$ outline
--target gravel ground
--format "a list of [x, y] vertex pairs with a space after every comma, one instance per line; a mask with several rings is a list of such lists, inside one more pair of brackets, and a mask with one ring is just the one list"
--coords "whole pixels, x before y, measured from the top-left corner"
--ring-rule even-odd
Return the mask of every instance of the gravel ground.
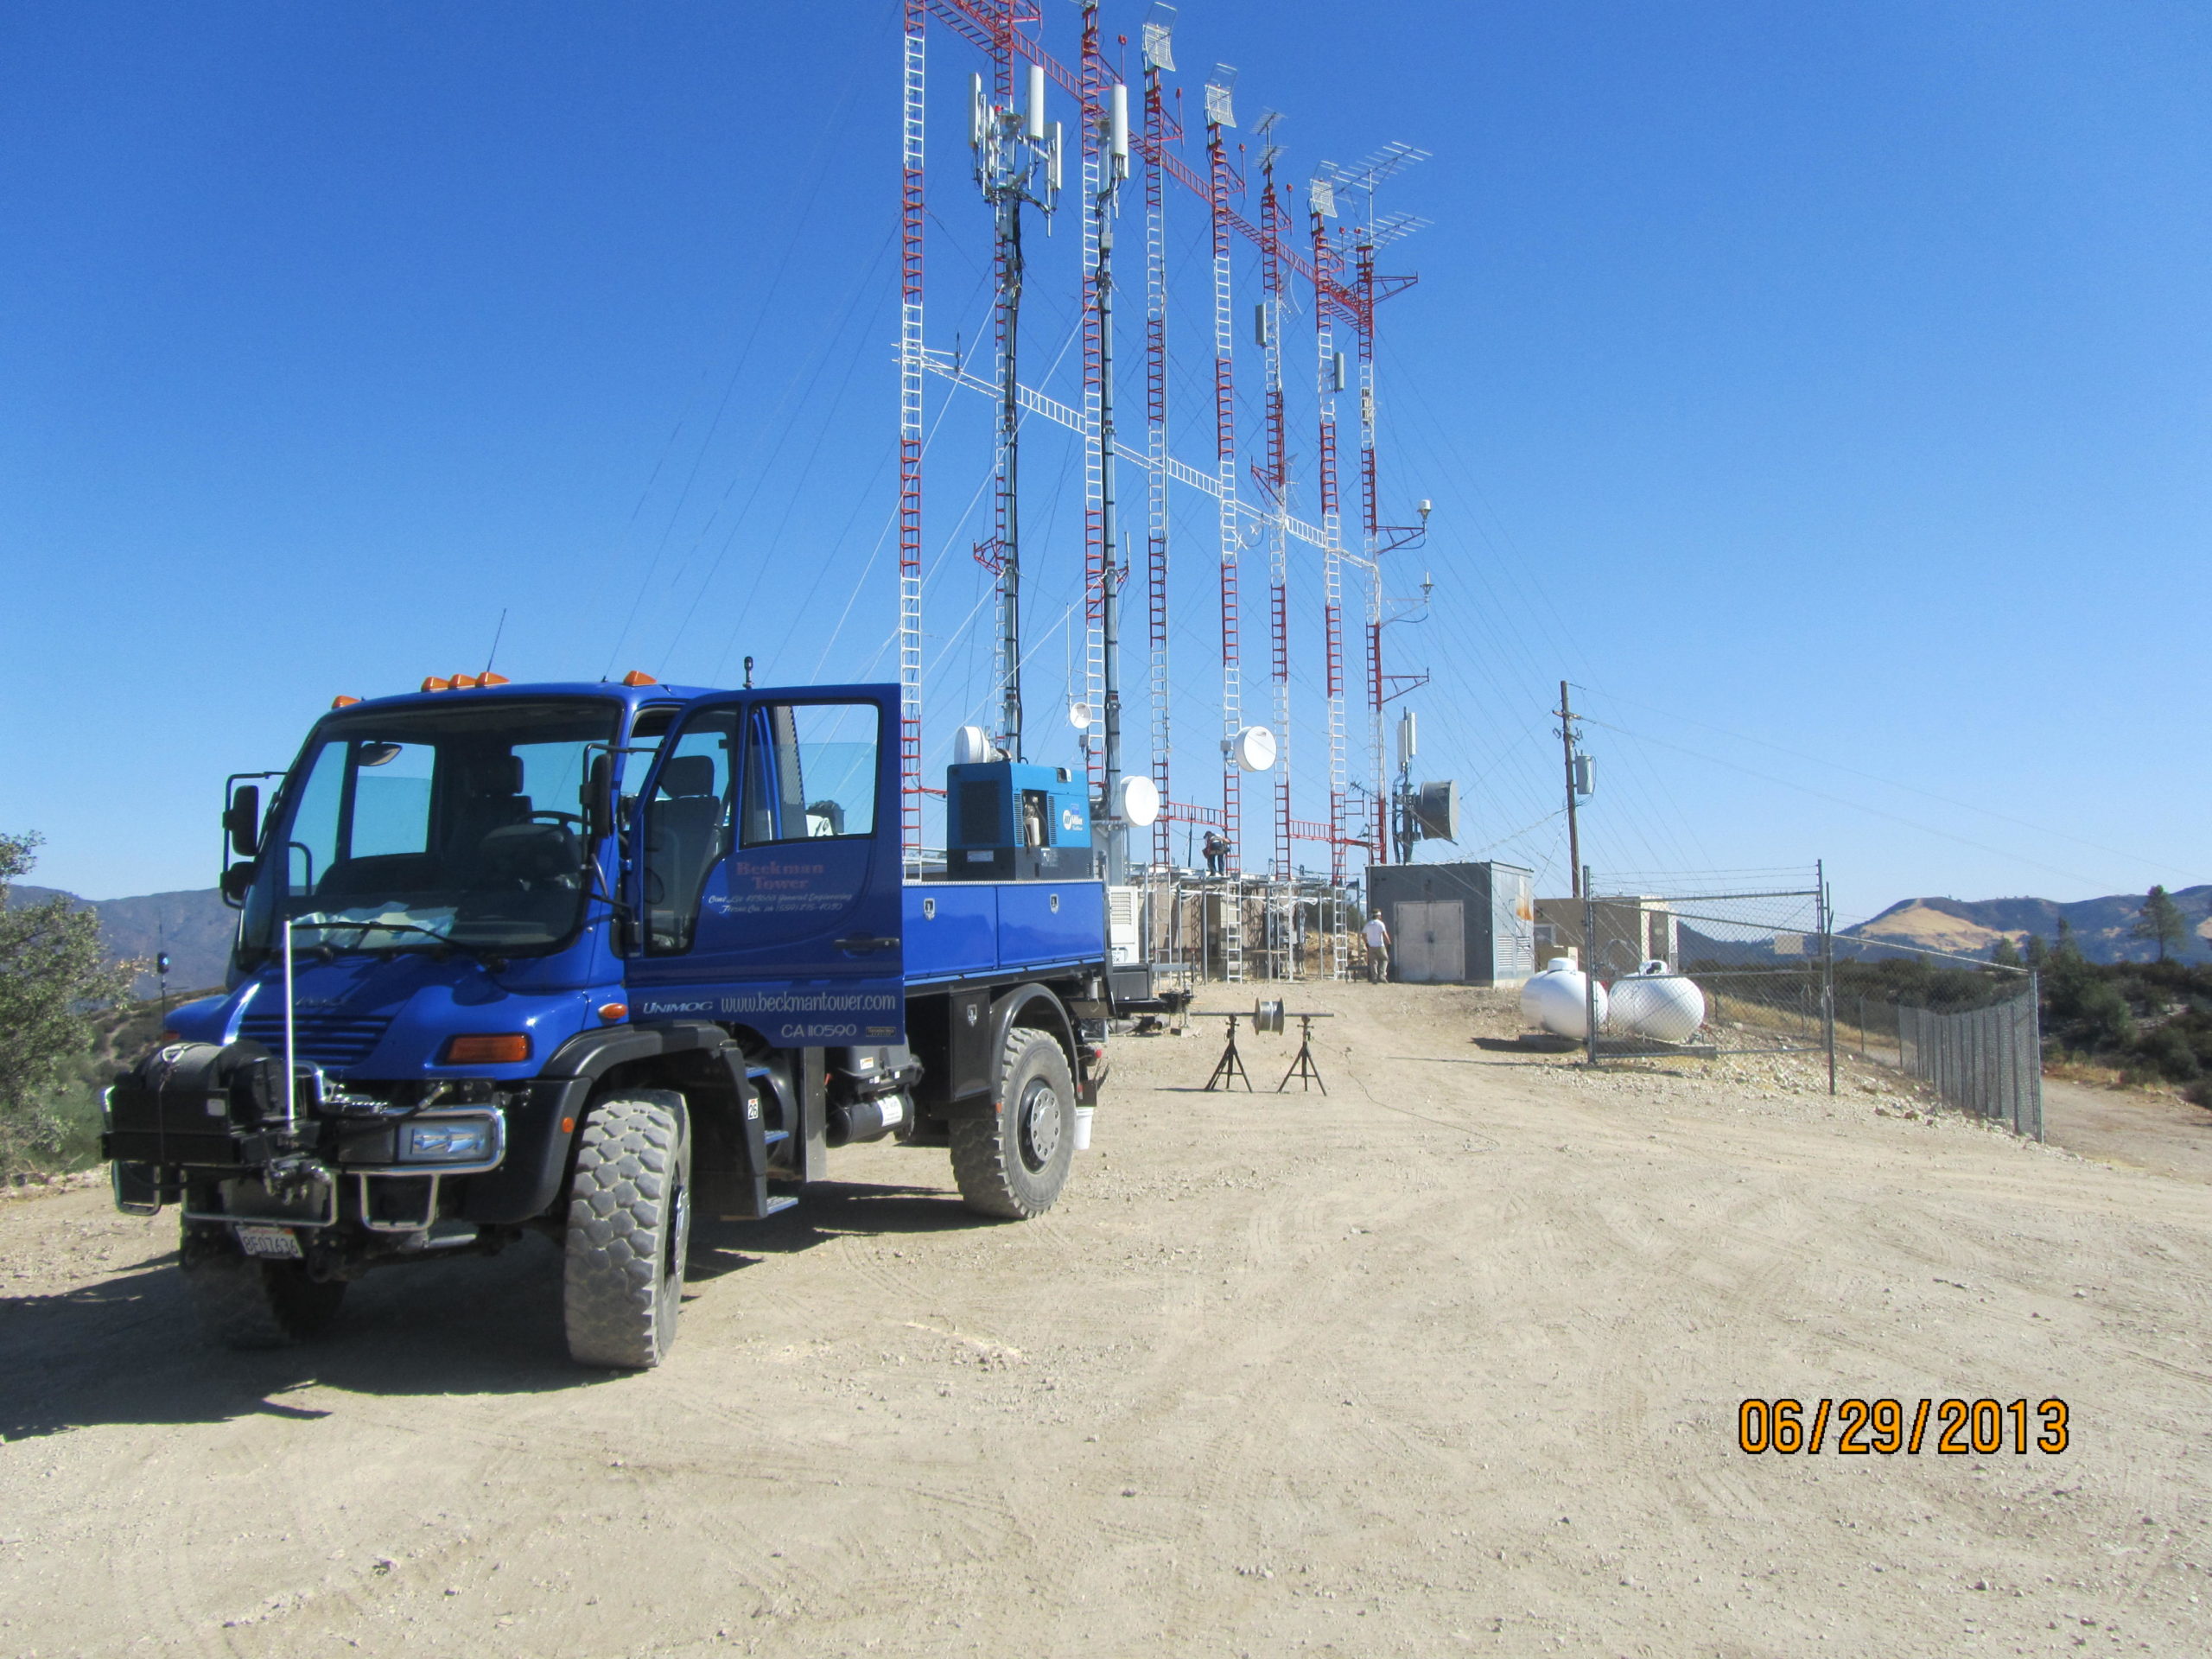
[[[1516, 1023], [1502, 999], [1446, 988], [1299, 987], [1291, 1005], [1332, 1009], [1316, 1043], [1329, 1093], [1203, 1094], [1219, 1032], [1120, 1040], [1096, 1141], [1058, 1208], [1034, 1224], [982, 1224], [957, 1208], [943, 1153], [856, 1147], [832, 1160], [836, 1180], [774, 1223], [701, 1229], [682, 1341], [658, 1372], [608, 1378], [572, 1370], [560, 1351], [557, 1256], [548, 1245], [372, 1276], [324, 1344], [279, 1355], [233, 1355], [201, 1347], [181, 1305], [171, 1217], [136, 1221], [78, 1189], [0, 1205], [0, 1653], [537, 1656], [931, 1654], [2199, 1654], [2208, 1650], [2212, 1197], [2185, 1122], [2135, 1160], [2126, 1121], [2096, 1124], [2096, 1156], [2027, 1144], [1938, 1112], [1880, 1069], [1847, 1065], [1840, 1095], [1802, 1058], [1637, 1064], [1597, 1074], [1503, 1046]], [[1746, 1456], [1735, 1443], [1742, 1398], [2066, 1399], [2072, 1440], [2062, 1454]], [[1288, 1067], [1294, 1033], [1242, 1040], [1262, 1091]]]

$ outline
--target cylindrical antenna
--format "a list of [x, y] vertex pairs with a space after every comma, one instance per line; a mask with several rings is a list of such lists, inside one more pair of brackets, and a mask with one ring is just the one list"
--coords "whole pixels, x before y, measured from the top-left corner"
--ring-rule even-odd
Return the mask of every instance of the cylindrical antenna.
[[1056, 196], [1062, 188], [1063, 170], [1062, 124], [1056, 122], [1052, 124], [1052, 130], [1047, 176], [1050, 189]]
[[1264, 302], [1254, 304], [1254, 340], [1256, 346], [1265, 347], [1268, 344], [1268, 330], [1267, 307]]
[[1331, 375], [1331, 391], [1338, 393], [1344, 392], [1346, 385], [1345, 357], [1342, 352], [1334, 352], [1332, 355]]
[[969, 140], [971, 149], [980, 148], [983, 139], [986, 119], [986, 106], [982, 76], [979, 73], [972, 73], [970, 79], [970, 132]]
[[1126, 83], [1117, 82], [1111, 88], [1109, 120], [1108, 147], [1118, 175], [1127, 175], [1129, 154], [1129, 137], [1128, 88]]
[[1027, 118], [1028, 137], [1033, 143], [1042, 143], [1046, 137], [1046, 71], [1041, 62], [1028, 65]]

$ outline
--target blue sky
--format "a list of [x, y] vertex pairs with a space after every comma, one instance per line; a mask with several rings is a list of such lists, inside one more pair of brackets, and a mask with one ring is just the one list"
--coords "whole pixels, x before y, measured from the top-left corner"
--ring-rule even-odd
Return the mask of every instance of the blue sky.
[[[1216, 60], [1237, 65], [1240, 131], [1275, 107], [1287, 181], [1395, 138], [1433, 151], [1383, 202], [1435, 222], [1389, 252], [1421, 284], [1384, 308], [1380, 366], [1386, 518], [1435, 501], [1430, 544], [1392, 573], [1394, 594], [1435, 578], [1429, 619], [1389, 630], [1393, 670], [1424, 668], [1421, 774], [1461, 779], [1466, 854], [1525, 861], [1565, 886], [1550, 702], [1570, 677], [1601, 768], [1585, 855], [1605, 873], [1828, 867], [1847, 920], [1911, 893], [2083, 895], [2212, 879], [2200, 669], [2212, 411], [2211, 22], [2179, 3], [1425, 4], [1363, 10], [1191, 0], [1175, 40], [1190, 101]], [[284, 763], [334, 693], [378, 694], [483, 663], [504, 611], [498, 667], [519, 680], [620, 673], [729, 683], [752, 653], [765, 681], [891, 673], [897, 10], [879, 0], [795, 7], [723, 4], [12, 4], [0, 30], [0, 826], [47, 836], [38, 880], [99, 897], [208, 883], [222, 775]], [[975, 563], [988, 407], [931, 389], [930, 734], [938, 750], [989, 698], [988, 578]], [[972, 346], [986, 326], [984, 213], [964, 169], [965, 48], [934, 33], [930, 334]], [[1075, 662], [1080, 459], [1056, 432], [1031, 440], [1030, 703], [1050, 715]], [[1217, 683], [1210, 513], [1176, 495], [1178, 772], [1206, 800]], [[1209, 461], [1204, 269], [1194, 203], [1170, 200], [1178, 450]], [[1036, 378], [1071, 391], [1074, 226], [1036, 246], [1028, 334]], [[1294, 768], [1301, 817], [1319, 817], [1317, 582], [1293, 559]], [[1262, 629], [1248, 620], [1247, 711], [1265, 712]], [[1044, 0], [1051, 43], [1072, 56], [1074, 6]]]

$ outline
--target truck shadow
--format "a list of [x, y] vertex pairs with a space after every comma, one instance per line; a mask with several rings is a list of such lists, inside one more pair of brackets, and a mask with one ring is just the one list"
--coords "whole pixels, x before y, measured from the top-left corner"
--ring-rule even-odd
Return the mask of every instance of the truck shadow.
[[100, 1424], [174, 1425], [225, 1422], [257, 1415], [311, 1421], [332, 1414], [283, 1398], [313, 1384], [380, 1396], [524, 1394], [594, 1384], [607, 1378], [570, 1364], [562, 1344], [559, 1255], [539, 1240], [527, 1240], [498, 1257], [460, 1260], [375, 1273], [352, 1286], [336, 1325], [323, 1339], [296, 1348], [265, 1352], [231, 1351], [202, 1338], [170, 1252], [154, 1256], [112, 1275], [51, 1294], [0, 1297], [0, 1440], [10, 1441]]
[[846, 1236], [918, 1235], [971, 1230], [1001, 1224], [966, 1211], [957, 1196], [936, 1187], [826, 1181], [809, 1185], [801, 1203], [765, 1221], [721, 1219], [695, 1214], [687, 1274], [687, 1281], [698, 1285], [753, 1265], [768, 1256], [796, 1254]]
[[[532, 1236], [495, 1257], [472, 1256], [373, 1272], [352, 1286], [337, 1322], [327, 1337], [297, 1348], [266, 1352], [237, 1352], [210, 1344], [200, 1335], [171, 1252], [162, 1252], [107, 1275], [49, 1294], [0, 1296], [0, 1443], [99, 1425], [208, 1425], [259, 1416], [313, 1422], [334, 1411], [285, 1397], [316, 1387], [378, 1397], [526, 1395], [620, 1383], [626, 1376], [581, 1369], [567, 1357], [562, 1327], [562, 1253], [548, 1241]], [[994, 1225], [938, 1188], [829, 1182], [810, 1186], [803, 1203], [765, 1222], [696, 1221], [686, 1277], [693, 1284], [850, 1235], [923, 1234]]]

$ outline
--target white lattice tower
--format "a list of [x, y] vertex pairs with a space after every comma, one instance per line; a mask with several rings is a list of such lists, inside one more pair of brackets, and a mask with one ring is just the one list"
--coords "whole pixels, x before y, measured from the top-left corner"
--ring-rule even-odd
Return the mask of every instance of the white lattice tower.
[[1243, 726], [1238, 598], [1238, 566], [1241, 551], [1235, 429], [1233, 294], [1231, 195], [1235, 180], [1227, 153], [1226, 131], [1234, 124], [1230, 93], [1234, 72], [1219, 66], [1206, 86], [1208, 181], [1214, 297], [1214, 384], [1217, 421], [1222, 681], [1224, 832], [1230, 843], [1230, 868], [1241, 868], [1240, 770], [1228, 749]]
[[923, 242], [925, 217], [924, 162], [926, 0], [905, 0], [903, 49], [900, 355], [899, 359], [899, 648], [902, 855], [911, 873], [918, 874], [921, 847], [923, 674], [922, 611], [923, 588], [921, 514], [924, 373]]

